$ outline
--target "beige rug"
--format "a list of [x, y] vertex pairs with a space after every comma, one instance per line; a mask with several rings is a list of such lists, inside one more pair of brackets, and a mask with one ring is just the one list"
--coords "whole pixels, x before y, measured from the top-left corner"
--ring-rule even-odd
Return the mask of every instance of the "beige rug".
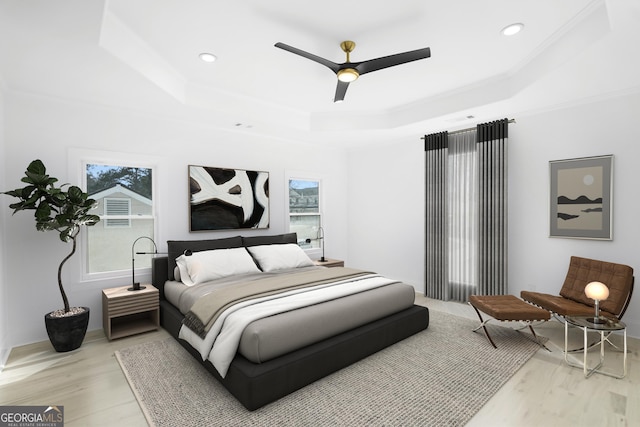
[[523, 334], [507, 327], [488, 325], [498, 349], [492, 347], [481, 332], [471, 332], [478, 322], [431, 310], [431, 321], [428, 329], [266, 406], [252, 412], [248, 411], [173, 339], [141, 344], [116, 352], [116, 356], [150, 425], [159, 426], [421, 426], [463, 426], [495, 393], [540, 347]]

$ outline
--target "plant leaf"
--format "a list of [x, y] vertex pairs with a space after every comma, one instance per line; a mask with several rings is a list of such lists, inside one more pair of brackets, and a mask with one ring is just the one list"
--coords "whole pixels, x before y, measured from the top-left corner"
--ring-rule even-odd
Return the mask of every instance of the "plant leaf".
[[36, 159], [31, 162], [27, 168], [27, 172], [34, 174], [42, 175], [46, 174], [46, 168], [42, 161], [38, 159]]
[[75, 186], [71, 186], [67, 191], [67, 194], [70, 201], [71, 202], [75, 204], [80, 204], [84, 201], [84, 197], [86, 197], [83, 192], [79, 187]]
[[36, 221], [41, 222], [43, 222], [49, 220], [51, 215], [51, 209], [49, 205], [46, 201], [43, 201], [37, 208], [35, 213]]

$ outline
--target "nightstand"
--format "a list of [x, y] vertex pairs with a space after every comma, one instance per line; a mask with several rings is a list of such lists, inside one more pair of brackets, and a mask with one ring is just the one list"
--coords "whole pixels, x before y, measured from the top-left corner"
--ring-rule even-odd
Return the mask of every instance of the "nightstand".
[[344, 267], [344, 262], [345, 261], [326, 258], [325, 259], [324, 263], [319, 260], [314, 260], [314, 264], [318, 266], [331, 267]]
[[102, 290], [103, 326], [106, 337], [110, 340], [158, 329], [159, 325], [159, 291], [151, 285], [146, 284], [144, 289], [137, 291], [127, 291], [130, 285]]

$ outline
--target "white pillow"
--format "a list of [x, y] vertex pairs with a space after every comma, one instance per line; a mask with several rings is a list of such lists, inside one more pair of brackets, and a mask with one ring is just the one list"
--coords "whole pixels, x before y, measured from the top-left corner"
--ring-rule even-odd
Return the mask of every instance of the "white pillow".
[[253, 246], [247, 248], [251, 254], [258, 263], [262, 271], [267, 272], [284, 269], [311, 266], [315, 264], [298, 245], [293, 244], [280, 244]]
[[180, 271], [180, 275], [182, 282], [189, 286], [228, 276], [249, 273], [259, 273], [260, 271], [251, 257], [245, 248], [233, 248], [229, 249], [222, 249], [194, 252], [190, 256], [182, 255], [175, 260]]
[[175, 277], [177, 281], [180, 281], [186, 285], [191, 286], [195, 284], [191, 279], [189, 275], [188, 270], [186, 259], [187, 258], [184, 254], [176, 258], [176, 265], [180, 275], [176, 275]]

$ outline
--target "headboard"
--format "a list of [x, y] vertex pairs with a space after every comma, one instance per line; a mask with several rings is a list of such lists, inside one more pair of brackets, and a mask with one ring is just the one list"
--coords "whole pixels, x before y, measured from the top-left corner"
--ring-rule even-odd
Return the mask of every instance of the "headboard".
[[280, 244], [297, 243], [297, 234], [295, 232], [282, 234], [266, 236], [254, 236], [248, 237], [238, 236], [218, 239], [198, 240], [171, 240], [167, 241], [168, 251], [168, 256], [164, 257], [157, 257], [152, 259], [152, 283], [160, 292], [160, 298], [164, 300], [164, 283], [168, 280], [174, 280], [174, 270], [176, 266], [175, 259], [188, 250], [194, 252], [207, 250], [237, 248], [271, 244]]

